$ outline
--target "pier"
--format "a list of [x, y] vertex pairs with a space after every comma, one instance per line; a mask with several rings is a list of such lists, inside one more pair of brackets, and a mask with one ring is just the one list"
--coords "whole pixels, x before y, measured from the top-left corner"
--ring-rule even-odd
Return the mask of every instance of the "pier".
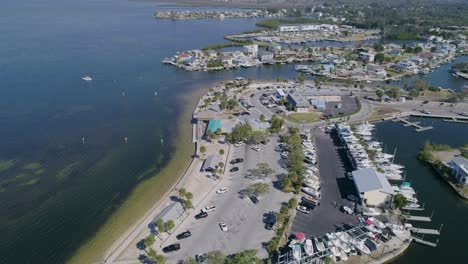
[[423, 216], [419, 216], [409, 215], [407, 219], [409, 221], [416, 221], [427, 222], [431, 222], [431, 217]]
[[403, 126], [408, 127], [410, 126], [415, 127], [415, 131], [418, 132], [420, 132], [432, 129], [434, 128], [432, 126], [424, 127], [420, 126], [419, 123], [420, 122], [411, 122], [406, 119], [404, 119], [400, 117], [396, 117], [395, 121], [399, 121], [403, 123]]
[[437, 238], [437, 241], [435, 243], [424, 240], [420, 238], [412, 236], [414, 237], [412, 237], [413, 241], [414, 241], [421, 244], [433, 247], [437, 247], [438, 241], [439, 241]]
[[431, 229], [417, 228], [413, 227], [409, 230], [411, 230], [411, 232], [421, 234], [436, 235], [440, 235], [440, 231], [436, 229]]

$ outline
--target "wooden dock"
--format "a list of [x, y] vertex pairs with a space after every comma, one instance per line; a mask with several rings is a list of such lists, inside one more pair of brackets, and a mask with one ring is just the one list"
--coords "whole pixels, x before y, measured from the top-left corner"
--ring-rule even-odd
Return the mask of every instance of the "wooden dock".
[[414, 241], [418, 243], [433, 247], [437, 247], [438, 241], [437, 239], [436, 243], [430, 242], [413, 236], [412, 238], [413, 240]]
[[414, 127], [416, 132], [420, 132], [432, 129], [434, 128], [431, 126], [425, 127], [421, 127], [423, 126], [419, 125], [419, 122], [411, 122], [406, 119], [399, 117], [398, 118], [397, 116], [396, 121], [399, 121], [403, 123], [403, 126], [407, 127], [411, 126]]
[[403, 210], [414, 211], [422, 211], [424, 210], [424, 206], [422, 207], [415, 208], [413, 207], [402, 207]]
[[418, 228], [412, 227], [410, 230], [414, 233], [422, 234], [435, 235], [440, 235], [440, 234], [439, 230], [434, 229], [430, 229]]
[[416, 216], [410, 215], [407, 219], [410, 221], [416, 221], [427, 222], [431, 222], [431, 218], [426, 216]]

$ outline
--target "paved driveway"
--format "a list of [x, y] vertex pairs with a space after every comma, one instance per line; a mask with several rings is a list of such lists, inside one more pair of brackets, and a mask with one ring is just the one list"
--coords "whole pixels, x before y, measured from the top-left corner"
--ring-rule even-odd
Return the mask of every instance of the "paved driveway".
[[345, 203], [342, 197], [347, 197], [347, 191], [352, 191], [353, 186], [350, 186], [350, 181], [345, 178], [345, 173], [344, 166], [340, 158], [338, 150], [329, 134], [326, 134], [317, 130], [315, 134], [316, 140], [316, 146], [318, 153], [318, 161], [321, 183], [321, 205], [317, 207], [309, 214], [305, 214], [298, 212], [294, 218], [291, 231], [294, 232], [302, 232], [309, 236], [320, 236], [328, 232], [335, 231], [336, 228], [345, 224], [353, 224], [358, 222], [356, 217], [348, 215], [343, 213], [332, 205], [333, 202], [341, 203]]

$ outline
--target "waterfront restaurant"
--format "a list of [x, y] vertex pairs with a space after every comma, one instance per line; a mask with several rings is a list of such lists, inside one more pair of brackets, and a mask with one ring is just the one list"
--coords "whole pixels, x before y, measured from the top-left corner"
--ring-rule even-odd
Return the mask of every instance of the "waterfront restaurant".
[[389, 203], [392, 197], [395, 193], [393, 189], [387, 179], [383, 174], [378, 172], [374, 169], [370, 168], [363, 168], [352, 172], [354, 184], [359, 194], [359, 197], [363, 204], [373, 207], [382, 207]]

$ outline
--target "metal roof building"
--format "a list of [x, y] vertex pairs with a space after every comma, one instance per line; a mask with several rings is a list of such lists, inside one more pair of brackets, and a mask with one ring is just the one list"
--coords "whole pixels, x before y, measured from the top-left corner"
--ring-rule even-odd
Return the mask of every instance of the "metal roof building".
[[201, 171], [205, 172], [210, 171], [212, 171], [218, 169], [220, 160], [220, 157], [216, 155], [211, 155], [207, 157], [202, 166]]
[[392, 195], [396, 194], [385, 176], [371, 168], [364, 168], [352, 172], [354, 183], [355, 186], [363, 203], [370, 206], [383, 206], [390, 201]]

